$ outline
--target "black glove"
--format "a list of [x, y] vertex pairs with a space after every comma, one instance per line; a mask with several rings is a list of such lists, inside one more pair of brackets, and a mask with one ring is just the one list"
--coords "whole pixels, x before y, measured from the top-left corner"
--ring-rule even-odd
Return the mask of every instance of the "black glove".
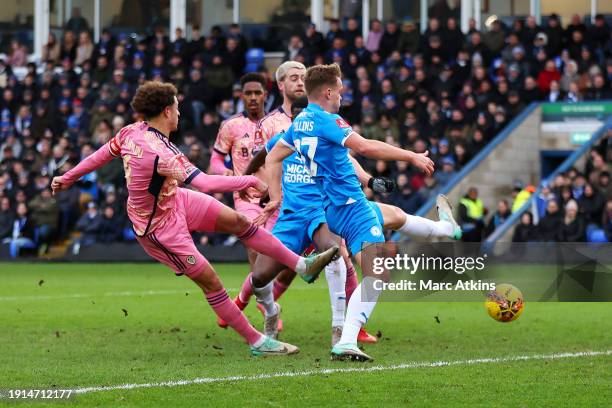
[[395, 182], [391, 179], [383, 177], [371, 177], [368, 182], [368, 187], [374, 191], [380, 193], [391, 193], [395, 188]]

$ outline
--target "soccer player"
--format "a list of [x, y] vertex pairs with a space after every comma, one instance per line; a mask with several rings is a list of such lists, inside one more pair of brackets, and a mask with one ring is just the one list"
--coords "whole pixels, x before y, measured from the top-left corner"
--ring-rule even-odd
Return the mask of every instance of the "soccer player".
[[[280, 92], [283, 98], [282, 105], [268, 114], [259, 121], [256, 131], [257, 140], [269, 141], [276, 134], [286, 131], [291, 124], [291, 109], [292, 103], [305, 94], [303, 78], [306, 72], [305, 66], [301, 63], [294, 61], [287, 61], [280, 65], [275, 72], [275, 77]], [[280, 273], [274, 283], [273, 291], [276, 300], [287, 290], [295, 276], [295, 272], [288, 269]], [[248, 274], [238, 295], [234, 300], [237, 306], [242, 310], [246, 308], [253, 293], [251, 279], [252, 273]], [[249, 215], [258, 220], [262, 212], [262, 208], [249, 205]], [[279, 213], [275, 213], [263, 224], [266, 229], [272, 230]], [[239, 197], [240, 203], [253, 199], [241, 193], [243, 197]], [[248, 174], [257, 174], [265, 179], [265, 173], [254, 171]], [[239, 211], [248, 206], [241, 204], [235, 208]], [[278, 329], [282, 329], [282, 321], [278, 319]], [[225, 322], [217, 321], [221, 327], [225, 327]], [[260, 151], [264, 151], [263, 146], [258, 146]], [[246, 164], [242, 168], [243, 173], [247, 166]], [[246, 163], [252, 160], [251, 156]]]
[[[265, 336], [253, 328], [243, 314], [229, 298], [219, 278], [212, 267], [197, 249], [190, 235], [192, 231], [230, 233], [238, 236], [246, 246], [273, 257], [308, 278], [315, 276], [336, 255], [334, 249], [316, 257], [305, 259], [288, 250], [269, 232], [256, 226], [244, 216], [227, 207], [203, 192], [223, 192], [240, 190], [251, 187], [263, 192], [267, 186], [254, 176], [231, 177], [207, 175], [192, 165], [169, 139], [170, 133], [177, 130], [179, 117], [177, 91], [173, 85], [157, 82], [149, 82], [139, 87], [132, 101], [132, 108], [147, 120], [126, 126], [107, 143], [68, 172], [52, 180], [52, 188], [55, 193], [67, 189], [82, 176], [99, 168], [118, 156], [122, 156], [128, 192], [127, 211], [139, 243], [150, 256], [174, 270], [177, 275], [185, 274], [202, 289], [208, 302], [218, 316], [222, 318], [248, 342], [253, 355], [277, 355], [298, 353], [298, 348]], [[190, 185], [201, 192], [178, 187], [180, 183]]]
[[[320, 250], [324, 250], [333, 245], [341, 245], [341, 238], [329, 231], [323, 207], [323, 198], [304, 164], [304, 159], [294, 152], [283, 161], [282, 193], [283, 199], [279, 217], [272, 232], [281, 242], [296, 253], [301, 253], [313, 243]], [[407, 214], [398, 207], [369, 201], [369, 205], [374, 210], [383, 228], [397, 230], [403, 233], [427, 238], [440, 237], [461, 238], [454, 235], [458, 227], [453, 218], [449, 221], [443, 220], [436, 222]], [[349, 257], [343, 253], [344, 262], [340, 259], [332, 262], [325, 268], [330, 294], [332, 313], [332, 346], [339, 340], [344, 321], [345, 299], [349, 299], [357, 286], [357, 280], [354, 274], [354, 282], [345, 283], [346, 268], [345, 264], [352, 264]], [[265, 334], [275, 337], [279, 306], [274, 303], [277, 299], [272, 293], [269, 283], [284, 267], [272, 259], [260, 255], [256, 261], [252, 276], [253, 287], [259, 304], [265, 307]], [[367, 185], [381, 192], [390, 192], [393, 182], [382, 177], [372, 177], [353, 158], [349, 157], [363, 185]], [[282, 136], [280, 132], [267, 142], [265, 150], [258, 153], [247, 168], [246, 174], [251, 174], [262, 166], [267, 155]], [[301, 97], [292, 104], [291, 111], [294, 118], [308, 105], [307, 97]], [[447, 201], [445, 196], [440, 196], [439, 201]], [[444, 218], [444, 213], [440, 212], [440, 217]], [[263, 213], [269, 214], [266, 208]]]
[[[210, 170], [212, 174], [241, 176], [254, 155], [263, 148], [266, 141], [257, 130], [258, 123], [264, 116], [264, 105], [267, 95], [265, 78], [259, 74], [249, 73], [241, 77], [240, 82], [242, 89], [242, 99], [246, 110], [233, 116], [222, 123], [215, 142], [211, 159]], [[242, 199], [236, 191], [234, 197], [234, 207], [238, 213], [243, 214], [252, 221], [263, 211], [259, 204], [262, 195], [255, 193]], [[247, 248], [250, 265], [252, 269], [256, 255], [254, 250]], [[225, 156], [230, 154], [232, 163], [232, 169], [228, 169], [224, 163]], [[263, 227], [270, 231], [271, 224]]]
[[[427, 174], [433, 174], [434, 166], [427, 153], [419, 154], [401, 149], [379, 141], [366, 139], [354, 131], [337, 113], [340, 107], [342, 85], [340, 68], [337, 64], [313, 66], [306, 71], [305, 84], [309, 105], [295, 120], [265, 159], [271, 179], [269, 189], [271, 205], [280, 204], [282, 194], [279, 187], [282, 174], [282, 161], [296, 151], [305, 159], [305, 164], [323, 195], [327, 223], [331, 231], [342, 237], [360, 265], [363, 246], [368, 243], [381, 243], [385, 242], [381, 224], [363, 192], [353, 165], [348, 156], [348, 149], [371, 159], [406, 161]], [[365, 277], [350, 298], [340, 341], [331, 349], [332, 358], [365, 361], [372, 359], [357, 347], [357, 335], [370, 316], [376, 303], [377, 292], [366, 302], [361, 297], [365, 286], [372, 287], [373, 277]]]

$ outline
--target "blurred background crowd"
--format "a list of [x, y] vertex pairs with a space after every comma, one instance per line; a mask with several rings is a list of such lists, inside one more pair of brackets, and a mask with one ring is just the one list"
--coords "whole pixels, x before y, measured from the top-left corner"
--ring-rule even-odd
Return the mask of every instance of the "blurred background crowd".
[[[193, 26], [188, 41], [180, 28], [171, 42], [163, 25], [156, 26], [149, 35], [132, 36], [103, 30], [97, 43], [92, 40], [91, 24], [75, 10], [59, 35], [50, 34], [39, 63], [28, 62], [28, 48], [17, 39], [5, 45], [6, 56], [0, 62], [0, 240], [11, 247], [12, 254], [26, 250], [45, 253], [51, 244], [78, 235], [78, 245], [134, 240], [125, 212], [126, 191], [120, 159], [85, 177], [71, 189], [52, 197], [49, 190], [50, 178], [66, 171], [107, 141], [122, 127], [136, 119], [129, 105], [136, 87], [148, 80], [170, 81], [178, 87], [181, 115], [179, 131], [171, 137], [183, 153], [202, 170], [208, 169], [210, 153], [221, 122], [243, 108], [238, 80], [247, 71], [261, 72], [268, 80], [267, 112], [282, 103], [271, 72], [264, 65], [263, 50], [252, 48], [255, 41], [241, 31], [241, 25], [214, 26], [206, 33]], [[363, 38], [359, 19], [350, 18], [329, 21], [329, 30], [322, 32], [313, 24], [298, 25], [283, 41], [284, 59], [298, 60], [307, 65], [336, 62], [342, 67], [344, 88], [340, 114], [361, 134], [419, 152], [428, 150], [436, 164], [436, 175], [427, 178], [407, 167], [405, 163], [363, 162], [372, 175], [393, 178], [398, 186], [395, 192], [384, 196], [365, 191], [370, 198], [394, 204], [413, 214], [532, 101], [569, 102], [612, 99], [612, 44], [609, 25], [601, 14], [588, 26], [578, 14], [564, 25], [554, 13], [538, 25], [533, 17], [517, 19], [510, 25], [494, 19], [482, 32], [471, 19], [468, 33], [463, 33], [454, 14], [443, 18], [431, 17], [423, 33], [414, 21], [371, 21], [367, 37]], [[612, 194], [609, 169], [612, 158], [607, 143], [592, 151], [586, 168], [561, 175], [543, 190], [537, 209], [524, 216], [514, 238], [519, 241], [584, 241], [590, 233], [612, 239]], [[489, 234], [512, 212], [517, 197], [536, 190], [517, 181], [515, 197], [499, 203], [496, 211], [478, 208], [478, 189], [470, 190], [459, 206], [462, 222], [474, 226], [467, 239], [480, 240]], [[195, 237], [201, 244], [233, 245], [233, 238], [214, 234]], [[231, 205], [231, 195], [217, 197]]]

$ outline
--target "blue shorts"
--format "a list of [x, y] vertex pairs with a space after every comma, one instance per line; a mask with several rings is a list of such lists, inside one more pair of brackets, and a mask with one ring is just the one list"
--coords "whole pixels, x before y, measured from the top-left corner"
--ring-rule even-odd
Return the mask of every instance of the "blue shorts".
[[352, 254], [355, 255], [361, 251], [364, 244], [385, 242], [382, 226], [378, 217], [382, 218], [382, 214], [378, 216], [371, 203], [367, 199], [363, 199], [354, 203], [340, 206], [329, 205], [326, 209], [326, 216], [329, 228], [334, 233], [345, 239], [347, 245]]
[[380, 208], [377, 204], [377, 203], [372, 201], [368, 201], [368, 202], [370, 206], [374, 211], [380, 224], [383, 226], [384, 226], [384, 218]]
[[319, 226], [327, 222], [323, 208], [316, 208], [312, 209], [305, 209], [298, 212], [294, 212], [286, 209], [281, 209], [280, 215], [271, 233], [280, 240], [284, 245], [295, 253], [300, 254], [312, 244], [313, 235]]

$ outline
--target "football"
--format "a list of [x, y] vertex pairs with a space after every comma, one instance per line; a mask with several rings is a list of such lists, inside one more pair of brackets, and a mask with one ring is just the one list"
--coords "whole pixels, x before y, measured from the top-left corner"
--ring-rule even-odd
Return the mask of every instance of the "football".
[[510, 322], [516, 320], [522, 314], [524, 307], [524, 300], [522, 292], [517, 288], [510, 284], [501, 284], [496, 287], [496, 289], [488, 293], [485, 304], [488, 314], [494, 319], [500, 322]]

